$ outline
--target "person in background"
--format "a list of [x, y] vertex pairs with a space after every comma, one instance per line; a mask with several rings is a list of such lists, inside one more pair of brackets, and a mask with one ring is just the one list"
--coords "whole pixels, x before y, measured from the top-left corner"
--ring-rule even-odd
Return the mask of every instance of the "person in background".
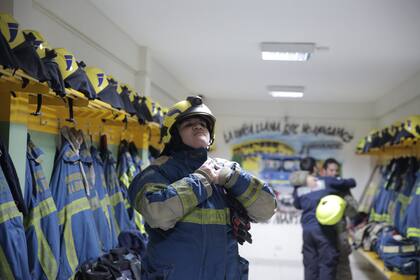
[[[161, 135], [164, 148], [160, 156], [147, 168], [135, 177], [129, 189], [129, 198], [131, 203], [142, 215], [146, 221], [145, 226], [149, 239], [143, 265], [146, 279], [176, 279], [227, 280], [248, 279], [248, 262], [239, 256], [237, 243], [249, 239], [247, 221], [260, 222], [271, 218], [276, 208], [276, 202], [272, 191], [266, 183], [241, 169], [239, 164], [223, 159], [208, 157], [208, 150], [214, 139], [215, 117], [200, 97], [189, 97], [185, 100], [177, 103], [165, 115]], [[239, 215], [241, 219], [236, 219]]]
[[[352, 250], [349, 241], [349, 237], [346, 218], [345, 218], [337, 225], [338, 237], [338, 246], [340, 255], [338, 264], [337, 269], [337, 273], [336, 280], [352, 280], [352, 275], [349, 260], [349, 256]], [[341, 195], [346, 202], [346, 207], [345, 216], [350, 219], [354, 218], [357, 213], [358, 204], [352, 195], [350, 190], [346, 190], [342, 192], [341, 191]], [[340, 173], [340, 166], [337, 160], [333, 158], [329, 158], [324, 161], [323, 166], [323, 175], [327, 177], [338, 177]]]
[[295, 207], [302, 210], [301, 222], [303, 230], [303, 250], [304, 276], [305, 280], [319, 279], [326, 280], [331, 280], [336, 279], [337, 267], [339, 255], [337, 240], [337, 231], [335, 226], [326, 226], [319, 223], [316, 217], [316, 209], [320, 200], [324, 197], [331, 194], [337, 194], [356, 185], [354, 179], [343, 179], [332, 177], [316, 177], [317, 169], [315, 159], [308, 157], [301, 160], [300, 166], [302, 171], [298, 171], [291, 174], [289, 180], [294, 189], [293, 194]]

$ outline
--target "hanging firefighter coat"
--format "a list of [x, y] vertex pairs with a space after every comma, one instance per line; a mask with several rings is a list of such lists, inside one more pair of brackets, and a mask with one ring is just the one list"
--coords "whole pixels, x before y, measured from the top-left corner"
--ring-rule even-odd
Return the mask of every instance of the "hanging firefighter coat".
[[85, 175], [79, 153], [79, 149], [82, 139], [79, 138], [77, 133], [67, 127], [63, 127], [61, 130], [63, 141], [60, 151], [56, 159], [54, 168], [50, 184], [50, 188], [59, 213], [60, 235], [60, 260], [59, 279], [67, 279], [75, 273], [78, 266], [84, 262], [98, 257], [102, 253], [93, 215], [88, 198], [87, 192], [89, 191], [88, 183]]
[[28, 133], [27, 148], [26, 175], [25, 192], [25, 200], [29, 213], [25, 218], [26, 237], [27, 237], [29, 263], [32, 279], [42, 279], [55, 280], [58, 274], [60, 251], [60, 244], [59, 223], [57, 209], [53, 199], [40, 162], [40, 158], [42, 151], [34, 145], [30, 139]]

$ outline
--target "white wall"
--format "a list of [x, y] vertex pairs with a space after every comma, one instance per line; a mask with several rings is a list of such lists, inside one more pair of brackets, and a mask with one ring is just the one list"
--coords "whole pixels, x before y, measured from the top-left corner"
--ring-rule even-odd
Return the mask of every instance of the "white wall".
[[[138, 45], [129, 35], [124, 32], [98, 10], [90, 1], [76, 0], [69, 1], [61, 0], [21, 0], [13, 2], [13, 14], [19, 23], [22, 29], [36, 29], [42, 34], [52, 47], [64, 47], [74, 54], [78, 60], [82, 60], [88, 65], [101, 68], [108, 74], [112, 75], [121, 82], [131, 84], [140, 92], [144, 92], [139, 86], [138, 79], [145, 75], [150, 83], [156, 85], [151, 90], [150, 94], [152, 98], [162, 104], [173, 103], [167, 95], [182, 98], [189, 92], [179, 81], [153, 58], [146, 59], [145, 51], [146, 47]], [[5, 1], [0, 8], [10, 13], [11, 1]]]
[[395, 121], [403, 119], [411, 115], [420, 114], [420, 71], [406, 81], [403, 82], [394, 89], [389, 92], [382, 98], [376, 102], [375, 106], [376, 116], [378, 119], [378, 129], [393, 124]]
[[369, 176], [372, 168], [369, 157], [361, 156], [355, 154], [355, 148], [359, 139], [366, 135], [375, 125], [376, 123], [372, 114], [371, 104], [313, 104], [293, 102], [286, 103], [274, 102], [270, 103], [258, 102], [247, 102], [235, 103], [227, 101], [213, 101], [208, 102], [209, 106], [217, 117], [216, 132], [216, 136], [214, 156], [227, 158], [231, 158], [230, 146], [225, 144], [223, 137], [223, 133], [232, 129], [239, 129], [243, 123], [256, 123], [268, 120], [283, 120], [286, 115], [290, 122], [304, 123], [341, 127], [352, 133], [354, 137], [352, 141], [343, 145], [343, 149], [340, 153], [340, 158], [343, 163], [343, 176], [355, 178], [358, 183], [358, 187], [354, 191], [354, 195], [358, 198], [361, 194]]

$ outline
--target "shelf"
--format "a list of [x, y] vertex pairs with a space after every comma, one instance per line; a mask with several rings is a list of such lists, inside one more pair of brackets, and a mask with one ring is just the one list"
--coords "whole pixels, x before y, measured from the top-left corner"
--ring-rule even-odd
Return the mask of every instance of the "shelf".
[[360, 248], [356, 250], [360, 255], [364, 257], [370, 263], [380, 272], [388, 279], [393, 280], [414, 280], [416, 279], [416, 275], [403, 275], [389, 270], [385, 267], [383, 262], [375, 252], [371, 252], [365, 251]]
[[[133, 116], [123, 110], [115, 109], [109, 104], [98, 99], [90, 100], [82, 93], [72, 89], [66, 88], [66, 95], [62, 98], [49, 88], [47, 83], [41, 83], [35, 79], [27, 75], [21, 70], [14, 72], [9, 69], [4, 69], [0, 65], [0, 102], [4, 104], [4, 109], [0, 111], [0, 121], [24, 124], [31, 130], [49, 133], [56, 134], [62, 126], [73, 126], [84, 131], [99, 141], [100, 134], [104, 134], [109, 135], [109, 144], [118, 144], [123, 139], [128, 139], [134, 141], [139, 148], [147, 148], [150, 141], [158, 142], [159, 137], [156, 137], [160, 130], [160, 126], [156, 123], [148, 123], [142, 126], [138, 121], [137, 116]], [[69, 110], [70, 99], [73, 104], [74, 123], [68, 120], [70, 115]], [[42, 95], [42, 103], [40, 114], [33, 114], [37, 110], [38, 96]]]

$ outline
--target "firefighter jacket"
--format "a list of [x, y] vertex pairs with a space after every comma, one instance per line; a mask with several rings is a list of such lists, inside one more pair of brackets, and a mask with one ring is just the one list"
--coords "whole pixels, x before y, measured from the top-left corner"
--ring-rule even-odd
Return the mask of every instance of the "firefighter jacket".
[[[115, 233], [112, 233], [111, 228], [108, 209], [106, 204], [102, 203], [104, 198], [101, 200], [98, 194], [98, 190], [103, 192], [103, 188], [101, 179], [103, 178], [103, 173], [102, 175], [95, 172], [95, 167], [93, 163], [93, 159], [89, 149], [86, 147], [86, 142], [82, 142], [80, 150], [80, 157], [83, 164], [83, 168], [88, 182], [87, 195], [93, 215], [95, 221], [99, 239], [101, 243], [101, 247], [102, 251], [107, 252], [113, 248], [116, 244]], [[108, 204], [109, 206], [109, 199]]]
[[40, 156], [44, 153], [32, 143], [28, 134], [27, 149], [25, 193], [25, 200], [29, 213], [24, 218], [28, 248], [29, 266], [31, 273], [31, 279], [44, 279], [55, 280], [58, 274], [60, 251], [60, 244], [59, 223], [57, 209], [43, 171], [41, 164]]
[[118, 159], [117, 165], [116, 169], [120, 183], [121, 190], [123, 191], [125, 202], [126, 207], [131, 221], [144, 233], [145, 232], [143, 224], [141, 215], [135, 210], [131, 206], [128, 202], [128, 195], [127, 191], [130, 184], [134, 178], [137, 174], [137, 170], [135, 164], [129, 151], [128, 143], [126, 140], [122, 140], [119, 146]]
[[407, 237], [411, 238], [416, 239], [419, 244], [420, 242], [420, 168], [416, 174], [416, 181], [413, 189], [412, 198], [407, 208], [406, 214], [407, 216]]
[[402, 178], [403, 180], [401, 187], [396, 194], [396, 200], [394, 206], [395, 206], [391, 211], [392, 219], [393, 224], [399, 233], [405, 234], [407, 227], [407, 217], [406, 212], [412, 192], [416, 179], [416, 172], [418, 168], [417, 162], [416, 158], [412, 157], [407, 159], [408, 163], [407, 169]]
[[104, 167], [104, 171], [106, 184], [111, 205], [115, 216], [115, 228], [117, 236], [119, 235], [121, 231], [127, 231], [125, 230], [135, 229], [135, 224], [131, 221], [127, 211], [127, 202], [125, 198], [124, 199], [124, 194], [120, 187], [120, 185], [116, 170], [116, 162], [110, 151], [106, 149], [102, 149], [100, 153], [103, 161]]
[[98, 152], [95, 147], [91, 146], [90, 150], [93, 160], [93, 165], [95, 173], [95, 188], [97, 192], [100, 204], [104, 212], [110, 228], [110, 232], [109, 241], [104, 243], [102, 238], [103, 245], [110, 248], [116, 248], [118, 245], [118, 237], [116, 233], [116, 223], [115, 219], [114, 210], [111, 204], [108, 194], [104, 173], [103, 162]]
[[[27, 246], [22, 219], [22, 215], [17, 208], [14, 200], [10, 191], [9, 186], [2, 168], [0, 166], [0, 275], [2, 279], [13, 279], [22, 280], [31, 279], [28, 265]], [[3, 153], [0, 157], [4, 156]]]
[[22, 193], [21, 188], [15, 168], [7, 149], [4, 144], [0, 137], [0, 164], [4, 174], [5, 178], [13, 198], [18, 209], [25, 216], [28, 212]]
[[318, 177], [318, 183], [316, 187], [301, 186], [297, 185], [291, 179], [291, 184], [295, 186], [293, 193], [294, 200], [293, 205], [298, 209], [302, 209], [301, 223], [303, 228], [307, 228], [315, 226], [320, 226], [315, 215], [317, 206], [321, 198], [327, 195], [332, 194], [336, 194], [340, 195], [340, 192], [346, 191], [356, 186], [356, 183], [354, 179], [344, 179], [336, 177]]
[[79, 152], [80, 145], [82, 141], [77, 133], [67, 127], [61, 129], [62, 142], [63, 141], [59, 154], [57, 155], [50, 184], [50, 188], [57, 207], [59, 219], [60, 239], [60, 258], [59, 279], [68, 279], [74, 275], [78, 266], [84, 262], [98, 257], [102, 253], [94, 218], [88, 198], [89, 187], [84, 172]]
[[237, 241], [233, 236], [229, 215], [229, 210], [226, 199], [226, 192], [230, 193], [244, 206], [252, 220], [258, 222], [267, 220], [273, 215], [276, 204], [274, 196], [270, 188], [263, 182], [240, 169], [238, 165], [231, 162], [218, 160], [219, 164], [224, 164], [220, 177], [225, 179], [222, 185], [211, 184], [205, 175], [197, 170], [207, 159], [207, 151], [201, 148], [194, 150], [175, 152], [168, 156], [161, 156], [151, 165], [135, 177], [129, 189], [129, 198], [132, 205], [141, 213], [145, 220], [149, 239], [145, 261], [146, 279], [185, 279], [206, 280], [247, 279], [247, 261], [239, 257]]

